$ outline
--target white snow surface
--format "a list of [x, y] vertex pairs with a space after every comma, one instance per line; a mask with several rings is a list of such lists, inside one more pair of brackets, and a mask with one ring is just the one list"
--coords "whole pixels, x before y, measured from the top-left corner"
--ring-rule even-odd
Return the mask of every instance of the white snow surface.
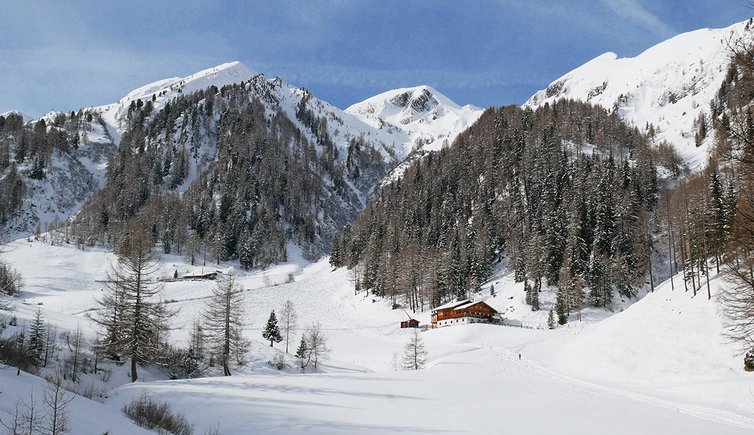
[[705, 112], [709, 121], [710, 102], [715, 96], [726, 75], [730, 61], [729, 42], [735, 42], [739, 38], [751, 39], [752, 34], [744, 21], [721, 29], [702, 29], [681, 34], [658, 44], [631, 58], [619, 58], [615, 53], [609, 52], [599, 56], [551, 83], [548, 87], [535, 93], [524, 105], [535, 108], [562, 98], [576, 99], [616, 110], [623, 119], [643, 130], [647, 124], [655, 125], [658, 140], [665, 140], [672, 143], [691, 169], [699, 169], [705, 165], [712, 141], [710, 137], [697, 149], [695, 142], [693, 124], [701, 112]]
[[[119, 409], [70, 393], [66, 393], [65, 398], [73, 397], [70, 407], [70, 429], [67, 433], [79, 435], [98, 435], [106, 433], [110, 435], [147, 435], [155, 433], [138, 426], [129, 420]], [[0, 420], [10, 424], [18, 400], [22, 399], [29, 404], [31, 395], [41, 411], [43, 408], [43, 399], [47, 388], [47, 382], [42, 378], [23, 372], [17, 376], [17, 369], [0, 364]], [[22, 405], [19, 410], [24, 410]]]
[[[427, 433], [654, 434], [740, 434], [754, 432], [754, 378], [742, 370], [742, 359], [722, 335], [720, 308], [715, 297], [726, 283], [720, 276], [712, 279], [712, 301], [703, 292], [692, 298], [676, 275], [674, 291], [668, 281], [639, 301], [616, 301], [614, 314], [603, 310], [585, 309], [581, 323], [572, 315], [568, 325], [547, 331], [543, 322], [554, 301], [543, 291], [542, 311], [533, 312], [525, 305], [522, 285], [501, 271], [486, 285], [482, 299], [502, 313], [511, 324], [524, 324], [525, 328], [478, 324], [447, 327], [420, 333], [429, 354], [427, 368], [417, 371], [394, 370], [412, 330], [398, 327], [407, 314], [401, 309], [391, 311], [389, 301], [363, 294], [355, 295], [346, 269], [332, 270], [326, 259], [308, 264], [290, 245], [291, 261], [262, 271], [236, 271], [248, 309], [246, 335], [254, 341], [246, 366], [234, 369], [234, 376], [171, 381], [151, 368], [141, 369], [139, 383], [127, 383], [128, 365], [114, 366], [104, 412], [74, 409], [74, 421], [79, 414], [96, 412], [110, 428], [122, 404], [143, 392], [170, 403], [173, 408], [185, 412], [200, 434], [219, 422], [221, 434], [256, 433]], [[79, 251], [73, 247], [18, 240], [3, 257], [24, 274], [28, 285], [14, 312], [22, 325], [40, 307], [45, 318], [63, 330], [72, 330], [80, 323], [90, 335], [95, 330], [84, 315], [94, 309], [107, 268], [115, 256], [102, 250]], [[299, 314], [299, 328], [291, 342], [292, 353], [305, 326], [320, 321], [332, 354], [317, 372], [299, 373], [293, 356], [284, 352], [284, 342], [271, 348], [260, 335], [271, 310], [279, 311], [286, 300], [292, 300]], [[172, 341], [185, 346], [190, 325], [199, 314], [214, 282], [206, 281], [166, 282], [162, 297], [180, 311], [173, 323]], [[165, 277], [217, 270], [227, 273], [234, 264], [191, 266], [178, 256], [165, 256], [160, 274]], [[5, 418], [19, 395], [27, 394], [26, 385], [8, 384], [16, 372], [0, 369], [0, 418]], [[275, 355], [284, 354], [289, 367], [279, 371], [267, 364]], [[410, 315], [425, 324], [431, 315], [428, 310]], [[495, 284], [495, 298], [489, 295], [488, 284]]]

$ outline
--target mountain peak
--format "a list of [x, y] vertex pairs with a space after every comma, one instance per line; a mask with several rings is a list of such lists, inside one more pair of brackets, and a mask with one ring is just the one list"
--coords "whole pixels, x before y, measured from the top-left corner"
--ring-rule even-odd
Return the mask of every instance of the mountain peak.
[[129, 107], [132, 101], [150, 99], [154, 100], [154, 108], [159, 109], [172, 99], [182, 94], [189, 94], [213, 86], [220, 87], [248, 80], [256, 74], [245, 66], [239, 61], [233, 61], [208, 68], [184, 77], [176, 77], [160, 80], [140, 87], [130, 92], [116, 103], [95, 108], [102, 116], [106, 123], [112, 127], [111, 133], [116, 139], [122, 133], [123, 123]]
[[413, 87], [400, 88], [384, 92], [352, 105], [345, 110], [370, 126], [382, 130], [401, 132], [407, 136], [401, 155], [406, 156], [417, 149], [430, 150], [440, 149], [443, 145], [452, 143], [456, 136], [478, 119], [482, 112], [479, 108], [469, 105], [461, 107], [449, 98], [428, 85], [421, 85]]
[[562, 98], [581, 100], [613, 110], [626, 121], [642, 129], [649, 125], [654, 125], [657, 140], [666, 140], [674, 146], [690, 167], [699, 169], [705, 163], [711, 141], [706, 141], [697, 147], [694, 136], [694, 122], [703, 113], [709, 111], [709, 102], [716, 94], [725, 76], [730, 59], [728, 44], [732, 38], [752, 38], [752, 33], [744, 21], [722, 29], [701, 29], [678, 35], [649, 48], [635, 57], [618, 57], [614, 52], [607, 52], [589, 61], [554, 81], [546, 88], [535, 93], [524, 105], [535, 108]]
[[366, 99], [347, 108], [346, 112], [352, 113], [361, 112], [370, 107], [377, 109], [397, 108], [401, 110], [407, 110], [411, 109], [415, 112], [425, 112], [440, 105], [446, 106], [455, 109], [461, 109], [461, 107], [450, 99], [430, 86], [426, 85], [421, 85], [412, 87], [400, 88], [387, 91]]

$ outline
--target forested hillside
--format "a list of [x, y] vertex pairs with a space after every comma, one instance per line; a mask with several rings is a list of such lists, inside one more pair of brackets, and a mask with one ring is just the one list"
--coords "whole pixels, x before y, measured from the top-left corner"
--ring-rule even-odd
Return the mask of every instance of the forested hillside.
[[26, 122], [21, 115], [13, 112], [0, 116], [0, 223], [2, 227], [0, 238], [10, 233], [33, 232], [38, 221], [57, 225], [57, 221], [61, 223], [75, 211], [82, 200], [92, 193], [99, 185], [100, 168], [114, 147], [98, 114], [83, 110], [77, 112], [65, 113], [53, 113], [33, 122]]
[[219, 88], [213, 86], [195, 93], [175, 98], [158, 111], [154, 111], [151, 99], [133, 101], [127, 113], [127, 126], [118, 151], [109, 162], [106, 186], [91, 198], [78, 217], [73, 231], [80, 243], [116, 246], [124, 235], [137, 228], [146, 228], [166, 252], [184, 253], [193, 261], [240, 259], [243, 268], [262, 267], [287, 258], [286, 245], [289, 240], [301, 246], [307, 257], [314, 258], [326, 251], [333, 236], [361, 210], [363, 200], [389, 169], [390, 162], [362, 137], [351, 137], [345, 149], [336, 145], [328, 128], [328, 118], [316, 110], [319, 104], [307, 91], [297, 90], [298, 99], [291, 118], [281, 97], [284, 84], [279, 80], [269, 81], [260, 75], [246, 82]]
[[400, 180], [384, 187], [352, 227], [348, 228], [333, 246], [332, 264], [353, 268], [357, 287], [369, 289], [380, 295], [393, 297], [404, 296], [409, 305], [418, 311], [451, 299], [467, 297], [470, 291], [480, 288], [498, 261], [515, 270], [517, 280], [525, 282], [528, 303], [538, 310], [538, 294], [545, 285], [557, 286], [559, 311], [577, 310], [584, 304], [611, 306], [614, 288], [620, 295], [632, 297], [637, 287], [649, 279], [651, 247], [650, 228], [654, 228], [658, 193], [658, 165], [664, 167], [663, 173], [678, 175], [681, 169], [671, 148], [650, 148], [648, 137], [623, 123], [616, 114], [581, 102], [562, 100], [533, 111], [512, 106], [487, 110], [477, 123], [458, 138], [452, 147], [430, 155], [411, 166]]

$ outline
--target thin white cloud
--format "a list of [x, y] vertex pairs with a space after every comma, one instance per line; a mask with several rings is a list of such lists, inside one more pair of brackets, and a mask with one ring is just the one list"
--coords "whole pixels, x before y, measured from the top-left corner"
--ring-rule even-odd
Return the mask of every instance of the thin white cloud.
[[646, 30], [660, 37], [667, 38], [677, 33], [677, 31], [648, 10], [637, 0], [600, 0], [604, 5], [620, 16], [626, 19], [634, 22], [641, 26]]
[[424, 69], [382, 69], [364, 68], [342, 65], [308, 64], [284, 64], [260, 63], [246, 66], [252, 69], [263, 72], [268, 75], [277, 75], [296, 86], [311, 83], [333, 85], [341, 85], [356, 88], [384, 88], [428, 84], [443, 89], [483, 89], [496, 86], [529, 84], [546, 82], [547, 78], [540, 74], [524, 74], [511, 69], [501, 69], [482, 71], [459, 71]]

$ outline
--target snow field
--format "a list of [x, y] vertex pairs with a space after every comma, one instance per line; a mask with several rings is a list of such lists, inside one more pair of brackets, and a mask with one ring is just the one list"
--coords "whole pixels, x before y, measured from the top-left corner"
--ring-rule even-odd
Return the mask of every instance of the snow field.
[[[637, 303], [621, 305], [624, 310], [611, 316], [606, 311], [584, 310], [582, 323], [575, 320], [555, 331], [476, 324], [430, 330], [421, 334], [429, 355], [428, 368], [413, 373], [394, 369], [412, 331], [398, 328], [406, 314], [401, 310], [391, 310], [388, 301], [354, 294], [346, 269], [332, 271], [326, 259], [309, 264], [290, 246], [291, 261], [262, 271], [236, 271], [238, 282], [244, 287], [248, 319], [245, 335], [254, 341], [248, 365], [234, 369], [234, 376], [170, 381], [154, 369], [140, 370], [143, 381], [127, 384], [127, 366], [114, 366], [110, 387], [117, 387], [106, 401], [107, 408], [117, 415], [122, 404], [144, 391], [186, 413], [200, 434], [218, 422], [222, 433], [425, 433], [441, 431], [453, 433], [635, 433], [734, 434], [754, 431], [754, 382], [744, 373], [734, 347], [723, 340], [718, 304], [701, 293], [693, 299], [677, 276], [674, 292], [666, 282]], [[12, 243], [4, 257], [26, 276], [28, 286], [14, 314], [22, 320], [31, 318], [38, 306], [46, 319], [61, 329], [73, 329], [79, 323], [89, 332], [94, 330], [84, 315], [96, 306], [94, 301], [113, 255], [97, 249], [87, 251], [20, 240]], [[285, 357], [290, 367], [280, 372], [266, 363], [284, 350], [284, 342], [270, 348], [260, 335], [271, 309], [279, 311], [286, 300], [292, 300], [299, 315], [299, 332], [312, 322], [320, 322], [333, 352], [318, 373], [298, 373], [291, 355]], [[162, 297], [180, 311], [174, 322], [173, 341], [185, 346], [191, 322], [201, 313], [204, 301], [214, 283], [210, 281], [166, 282]], [[552, 300], [542, 297], [543, 311], [532, 313], [524, 303], [522, 285], [500, 271], [492, 280], [498, 296], [485, 300], [509, 317], [534, 328], [542, 326]], [[202, 271], [202, 266], [191, 266], [178, 256], [163, 257], [162, 276]], [[16, 401], [0, 393], [0, 417]], [[207, 265], [203, 270], [229, 271], [230, 264]], [[720, 277], [712, 281], [714, 294], [725, 283]], [[426, 324], [429, 312], [410, 314]], [[0, 390], [10, 375], [0, 370]], [[16, 386], [11, 397], [25, 392], [23, 386]], [[299, 335], [291, 340], [291, 354], [299, 342]]]

